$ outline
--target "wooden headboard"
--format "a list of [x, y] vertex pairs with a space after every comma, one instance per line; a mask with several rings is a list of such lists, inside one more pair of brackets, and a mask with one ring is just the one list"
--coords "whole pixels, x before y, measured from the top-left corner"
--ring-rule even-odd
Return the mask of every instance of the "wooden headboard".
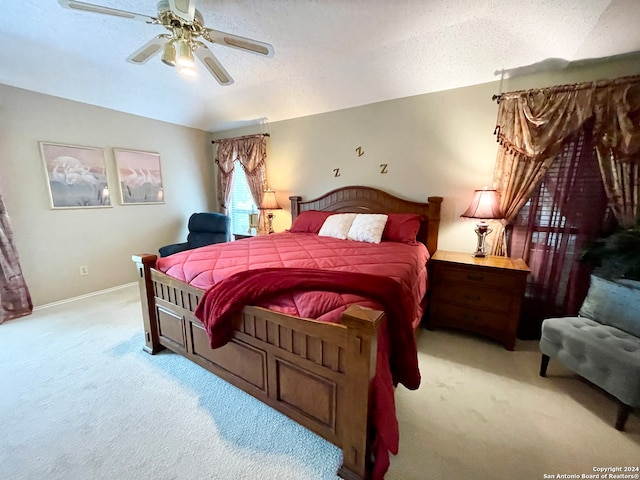
[[292, 221], [297, 217], [300, 212], [311, 210], [317, 210], [348, 213], [415, 213], [423, 216], [424, 220], [417, 239], [425, 244], [432, 256], [437, 249], [440, 217], [440, 208], [443, 197], [435, 196], [428, 197], [428, 203], [414, 202], [400, 198], [378, 189], [370, 187], [358, 186], [348, 186], [333, 190], [315, 199], [303, 202], [300, 196], [290, 196]]

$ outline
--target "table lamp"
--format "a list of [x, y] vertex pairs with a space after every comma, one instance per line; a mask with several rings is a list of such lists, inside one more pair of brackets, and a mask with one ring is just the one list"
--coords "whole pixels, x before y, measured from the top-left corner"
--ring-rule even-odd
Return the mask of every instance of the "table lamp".
[[477, 236], [477, 245], [476, 250], [473, 254], [474, 257], [486, 257], [485, 246], [486, 238], [487, 234], [491, 232], [487, 220], [492, 219], [500, 219], [504, 217], [500, 211], [497, 194], [497, 190], [485, 188], [480, 190], [475, 190], [473, 199], [470, 205], [460, 217], [479, 219], [475, 229]]
[[272, 223], [274, 215], [273, 210], [277, 210], [281, 209], [276, 199], [274, 190], [267, 189], [263, 194], [263, 198], [259, 208], [261, 210], [267, 211], [268, 227], [268, 233], [270, 234], [274, 232]]

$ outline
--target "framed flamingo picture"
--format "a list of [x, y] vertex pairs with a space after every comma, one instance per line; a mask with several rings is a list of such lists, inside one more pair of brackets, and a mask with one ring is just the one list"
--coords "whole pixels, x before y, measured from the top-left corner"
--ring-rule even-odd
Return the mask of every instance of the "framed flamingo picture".
[[164, 204], [164, 194], [160, 161], [160, 157], [158, 153], [121, 149], [113, 149], [118, 173], [122, 205], [157, 204]]
[[45, 169], [51, 205], [55, 209], [111, 207], [106, 171], [104, 150], [100, 148], [59, 144], [55, 143], [39, 142], [40, 150]]

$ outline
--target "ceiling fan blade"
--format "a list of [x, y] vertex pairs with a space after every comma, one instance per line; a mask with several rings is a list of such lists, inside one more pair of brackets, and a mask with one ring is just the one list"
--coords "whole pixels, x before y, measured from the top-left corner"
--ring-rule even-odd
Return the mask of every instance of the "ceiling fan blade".
[[225, 86], [233, 84], [234, 81], [226, 70], [218, 60], [207, 47], [200, 43], [195, 50], [195, 54], [208, 70], [221, 85]]
[[206, 28], [203, 34], [204, 38], [213, 43], [234, 48], [248, 52], [266, 56], [269, 57], [273, 57], [274, 51], [272, 45], [254, 40], [244, 37], [212, 29]]
[[159, 22], [156, 18], [141, 14], [125, 11], [99, 5], [73, 0], [59, 0], [59, 4], [64, 8], [75, 10], [84, 11], [103, 14], [110, 15], [122, 18], [127, 18], [151, 24], [156, 24]]
[[151, 57], [161, 51], [163, 48], [168, 36], [165, 34], [161, 34], [146, 43], [140, 48], [130, 55], [126, 60], [131, 63], [138, 64], [143, 64], [147, 62]]
[[169, 6], [172, 12], [184, 20], [188, 22], [193, 22], [195, 15], [195, 0], [168, 0]]

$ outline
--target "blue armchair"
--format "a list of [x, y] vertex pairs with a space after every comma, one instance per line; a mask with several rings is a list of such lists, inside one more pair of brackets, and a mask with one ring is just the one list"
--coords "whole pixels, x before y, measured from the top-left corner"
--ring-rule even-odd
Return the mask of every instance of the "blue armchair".
[[640, 282], [627, 280], [610, 281], [591, 275], [591, 285], [577, 317], [564, 317], [548, 318], [543, 321], [540, 348], [542, 355], [540, 370], [540, 376], [546, 376], [549, 359], [553, 358], [563, 365], [601, 388], [618, 399], [619, 405], [615, 428], [622, 431], [629, 415], [634, 408], [640, 406]]
[[230, 240], [230, 220], [228, 216], [220, 213], [215, 213], [206, 212], [202, 213], [195, 213], [189, 218], [188, 227], [189, 232], [187, 238], [187, 242], [168, 245], [161, 247], [159, 250], [160, 257], [165, 257], [169, 255], [183, 251], [200, 247], [207, 245], [226, 242]]

